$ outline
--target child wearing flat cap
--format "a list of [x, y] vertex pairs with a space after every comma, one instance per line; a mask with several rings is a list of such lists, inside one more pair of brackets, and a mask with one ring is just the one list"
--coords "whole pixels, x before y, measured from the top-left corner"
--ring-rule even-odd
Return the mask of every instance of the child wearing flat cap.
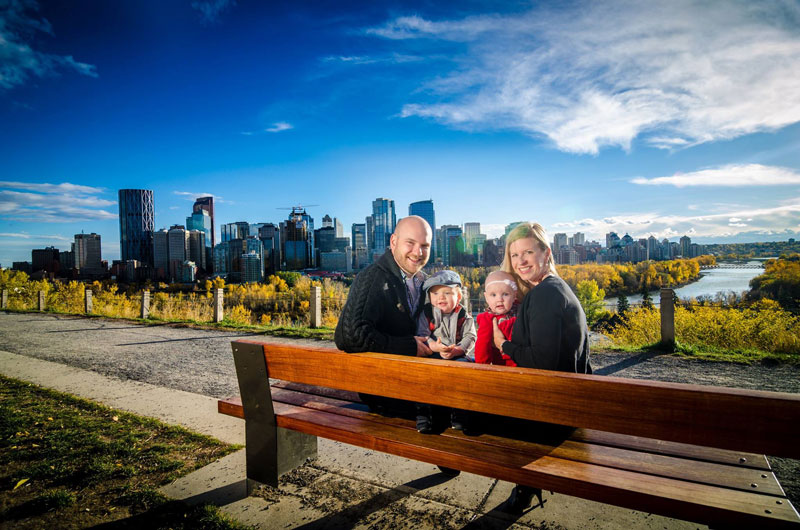
[[[424, 281], [423, 289], [427, 294], [428, 301], [424, 306], [421, 317], [430, 331], [428, 345], [434, 353], [430, 358], [472, 362], [476, 335], [475, 325], [472, 317], [460, 304], [462, 295], [461, 291], [462, 283], [458, 272], [443, 269]], [[417, 430], [422, 433], [430, 433], [433, 429], [433, 424], [430, 405], [419, 403], [417, 407]], [[464, 430], [464, 419], [460, 411], [453, 410], [451, 417], [451, 426], [455, 429]]]

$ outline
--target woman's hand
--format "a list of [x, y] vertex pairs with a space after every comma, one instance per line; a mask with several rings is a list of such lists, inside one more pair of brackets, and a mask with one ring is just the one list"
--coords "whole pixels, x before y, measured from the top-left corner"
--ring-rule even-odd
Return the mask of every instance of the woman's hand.
[[506, 339], [499, 327], [497, 319], [492, 318], [493, 328], [493, 334], [494, 344], [502, 354], [502, 350], [503, 344], [506, 340]]

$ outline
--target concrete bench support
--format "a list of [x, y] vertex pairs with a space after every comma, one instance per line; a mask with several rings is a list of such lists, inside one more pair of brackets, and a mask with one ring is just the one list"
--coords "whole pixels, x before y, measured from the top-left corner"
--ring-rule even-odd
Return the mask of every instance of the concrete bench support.
[[213, 300], [214, 309], [213, 310], [214, 314], [213, 315], [214, 322], [217, 323], [221, 322], [224, 318], [224, 289], [218, 288], [214, 289]]
[[140, 315], [143, 320], [149, 318], [150, 308], [150, 294], [149, 290], [144, 290], [142, 294], [141, 311]]
[[310, 311], [310, 327], [315, 328], [321, 327], [322, 323], [321, 293], [321, 287], [317, 286], [312, 286], [310, 290], [310, 303], [309, 307]]

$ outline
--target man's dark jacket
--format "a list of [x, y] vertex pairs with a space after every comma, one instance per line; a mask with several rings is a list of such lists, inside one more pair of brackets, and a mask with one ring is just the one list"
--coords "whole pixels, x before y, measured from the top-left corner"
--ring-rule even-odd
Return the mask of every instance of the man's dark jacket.
[[334, 342], [339, 349], [349, 353], [365, 352], [370, 351], [415, 356], [417, 351], [416, 341], [418, 310], [412, 315], [408, 305], [405, 284], [402, 278], [400, 269], [393, 257], [391, 251], [387, 250], [377, 261], [359, 273], [353, 283], [335, 331]]

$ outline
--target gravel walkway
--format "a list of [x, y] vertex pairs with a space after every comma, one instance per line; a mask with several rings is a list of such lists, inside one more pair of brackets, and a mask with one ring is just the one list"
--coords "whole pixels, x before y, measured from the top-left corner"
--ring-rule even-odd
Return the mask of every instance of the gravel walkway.
[[[248, 333], [195, 329], [163, 325], [147, 326], [113, 320], [30, 313], [24, 314], [0, 312], [0, 350], [56, 362], [94, 371], [102, 374], [220, 398], [239, 394], [229, 342], [239, 338], [255, 338], [269, 342], [287, 342], [334, 348], [333, 342], [325, 341], [274, 338]], [[645, 379], [796, 393], [800, 393], [800, 366], [771, 363], [748, 365], [702, 361], [661, 354], [603, 352], [593, 348], [592, 364], [596, 374]], [[776, 458], [771, 460], [779, 478], [796, 507], [800, 505], [800, 461]]]

